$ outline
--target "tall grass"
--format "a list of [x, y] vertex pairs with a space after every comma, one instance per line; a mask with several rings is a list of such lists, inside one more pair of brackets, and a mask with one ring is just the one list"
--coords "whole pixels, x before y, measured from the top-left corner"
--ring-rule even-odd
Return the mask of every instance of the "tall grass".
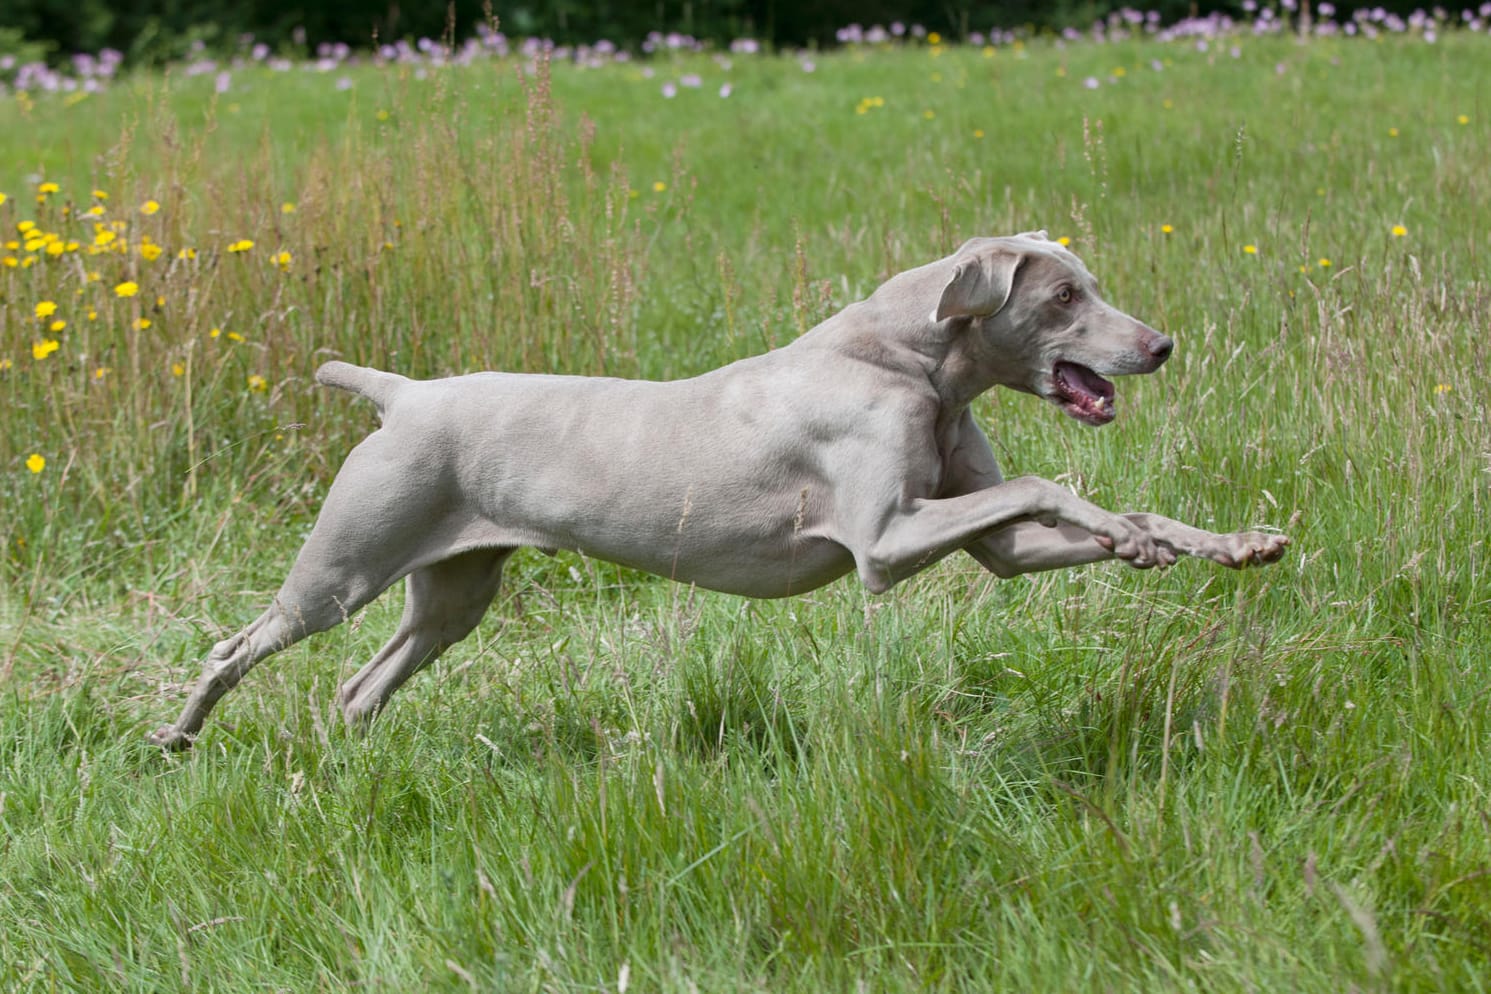
[[[347, 91], [314, 74], [244, 74], [220, 97], [207, 80], [144, 76], [85, 100], [0, 106], [0, 228], [30, 220], [65, 246], [0, 269], [0, 496], [0, 728], [0, 985], [7, 989], [1320, 990], [1485, 990], [1491, 917], [1487, 694], [1488, 347], [1486, 41], [1452, 33], [1437, 42], [1247, 39], [1232, 53], [1168, 44], [844, 52], [815, 59], [694, 60], [598, 70], [498, 62], [433, 72], [357, 69]], [[1121, 383], [1122, 418], [1101, 433], [1078, 429], [1030, 399], [994, 394], [976, 407], [1008, 472], [1045, 474], [1113, 508], [1145, 508], [1218, 528], [1279, 525], [1295, 538], [1285, 563], [1238, 575], [1190, 562], [1156, 575], [1110, 565], [1001, 582], [956, 559], [878, 599], [847, 581], [790, 602], [755, 603], [683, 589], [579, 557], [519, 556], [485, 626], [402, 693], [366, 740], [341, 730], [330, 697], [396, 624], [398, 595], [251, 673], [184, 760], [146, 750], [141, 734], [174, 710], [207, 645], [257, 613], [282, 576], [342, 455], [370, 426], [371, 412], [311, 386], [314, 366], [333, 355], [425, 376], [489, 367], [671, 378], [781, 344], [885, 278], [978, 234], [1041, 227], [1072, 240], [1115, 303], [1176, 335], [1178, 353], [1158, 376]], [[120, 231], [92, 256], [94, 188]], [[659, 80], [688, 71], [705, 84], [662, 98]]]

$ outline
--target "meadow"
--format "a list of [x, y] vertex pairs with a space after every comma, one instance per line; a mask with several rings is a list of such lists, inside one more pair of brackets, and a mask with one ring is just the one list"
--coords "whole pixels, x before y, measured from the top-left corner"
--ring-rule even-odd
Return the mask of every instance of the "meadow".
[[[1491, 987], [1491, 560], [1491, 344], [1491, 38], [1449, 31], [1364, 38], [1233, 35], [1209, 40], [862, 45], [811, 55], [677, 53], [590, 66], [524, 57], [315, 70], [129, 74], [96, 93], [8, 95], [0, 119], [0, 990], [900, 991], [1483, 991]], [[342, 729], [332, 694], [397, 624], [401, 592], [261, 666], [218, 707], [193, 752], [165, 756], [143, 736], [175, 713], [209, 646], [258, 614], [283, 576], [343, 455], [376, 423], [370, 405], [313, 385], [313, 368], [331, 356], [428, 377], [485, 368], [674, 378], [785, 343], [894, 273], [948, 253], [968, 236], [1037, 229], [1071, 241], [1115, 304], [1174, 336], [1178, 351], [1158, 375], [1119, 381], [1119, 420], [1087, 430], [1031, 397], [995, 392], [975, 405], [1008, 475], [1042, 474], [1109, 508], [1153, 510], [1210, 528], [1279, 528], [1293, 539], [1284, 562], [1239, 574], [1189, 560], [1161, 573], [1112, 564], [999, 581], [960, 555], [877, 598], [849, 578], [796, 600], [756, 602], [684, 588], [575, 555], [517, 554], [485, 624], [402, 691], [366, 738]]]

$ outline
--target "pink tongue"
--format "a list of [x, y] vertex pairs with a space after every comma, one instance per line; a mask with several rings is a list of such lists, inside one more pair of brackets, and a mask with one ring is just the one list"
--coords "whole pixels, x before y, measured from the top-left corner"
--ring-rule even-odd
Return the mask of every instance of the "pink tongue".
[[1056, 371], [1066, 386], [1074, 393], [1082, 394], [1095, 399], [1112, 397], [1115, 389], [1111, 383], [1084, 365], [1062, 361], [1056, 364]]

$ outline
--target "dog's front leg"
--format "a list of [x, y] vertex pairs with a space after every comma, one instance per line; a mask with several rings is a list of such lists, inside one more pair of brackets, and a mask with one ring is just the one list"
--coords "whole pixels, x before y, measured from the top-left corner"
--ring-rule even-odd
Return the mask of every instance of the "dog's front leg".
[[[874, 592], [883, 592], [904, 578], [997, 529], [1028, 525], [1054, 531], [1064, 525], [1058, 535], [1070, 538], [1071, 558], [1037, 569], [1117, 557], [1139, 568], [1173, 564], [1176, 552], [1139, 524], [1082, 500], [1055, 483], [1034, 477], [1024, 477], [944, 499], [915, 499], [886, 518], [872, 541], [854, 552], [860, 578]], [[1079, 552], [1079, 532], [1086, 547]]]
[[[965, 549], [986, 568], [1002, 577], [1087, 564], [1113, 558], [1113, 552], [1103, 539], [1082, 528], [1063, 523], [1050, 528], [1033, 522], [1020, 522], [994, 531], [971, 542]], [[1147, 532], [1160, 545], [1159, 565], [1170, 565], [1179, 554], [1202, 558], [1233, 568], [1272, 562], [1281, 557], [1290, 540], [1284, 535], [1255, 532], [1216, 534], [1151, 513], [1128, 513], [1120, 516]]]

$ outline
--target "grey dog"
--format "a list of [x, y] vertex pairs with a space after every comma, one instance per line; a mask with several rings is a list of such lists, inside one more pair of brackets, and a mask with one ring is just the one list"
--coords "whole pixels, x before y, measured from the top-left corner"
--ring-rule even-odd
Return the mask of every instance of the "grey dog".
[[1212, 533], [1150, 513], [1111, 513], [1042, 478], [1003, 479], [988, 441], [969, 411], [970, 401], [997, 384], [1037, 395], [1086, 425], [1106, 425], [1116, 414], [1111, 376], [1154, 372], [1169, 358], [1172, 340], [1102, 301], [1095, 280], [1075, 255], [1039, 231], [1009, 237], [972, 239], [948, 257], [897, 275], [789, 345], [689, 379], [668, 382], [488, 372], [424, 381], [334, 361], [316, 371], [319, 382], [357, 393], [374, 402], [383, 423], [347, 457], [284, 584], [262, 616], [213, 648], [178, 720], [152, 733], [151, 741], [167, 748], [189, 747], [215, 703], [257, 663], [301, 639], [342, 622], [400, 578], [408, 577], [403, 618], [389, 642], [339, 689], [344, 718], [354, 727], [369, 722], [401, 684], [476, 627], [498, 589], [504, 563], [517, 548], [566, 549], [715, 590], [764, 599], [803, 593], [853, 571], [876, 594], [961, 548], [1000, 577], [1118, 558], [1137, 568], [1171, 565], [1182, 553], [1236, 568], [1280, 559], [1289, 539], [1261, 532]]

